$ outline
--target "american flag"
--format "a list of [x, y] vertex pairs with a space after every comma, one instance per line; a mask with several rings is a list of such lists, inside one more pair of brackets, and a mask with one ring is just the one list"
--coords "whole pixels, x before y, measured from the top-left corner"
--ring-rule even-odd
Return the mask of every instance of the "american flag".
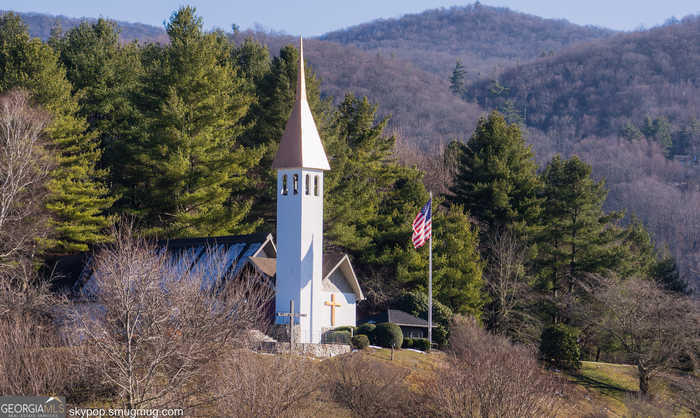
[[430, 199], [417, 215], [413, 222], [412, 227], [413, 231], [412, 240], [413, 244], [416, 249], [424, 245], [427, 240], [431, 237], [432, 227], [432, 222], [431, 209], [432, 199]]

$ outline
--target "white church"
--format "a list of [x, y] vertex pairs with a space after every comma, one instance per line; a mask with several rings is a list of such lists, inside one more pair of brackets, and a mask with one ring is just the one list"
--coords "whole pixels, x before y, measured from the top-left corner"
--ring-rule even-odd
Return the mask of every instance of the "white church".
[[[289, 312], [290, 306], [298, 306], [300, 316], [295, 319], [300, 325], [300, 342], [320, 343], [325, 330], [338, 326], [356, 324], [356, 303], [364, 297], [347, 255], [341, 258], [334, 269], [324, 272], [323, 229], [323, 176], [330, 166], [306, 97], [303, 56], [303, 43], [300, 42], [300, 54], [297, 85], [296, 100], [272, 165], [277, 171], [277, 238], [276, 293], [275, 304], [277, 312]], [[288, 321], [289, 317], [278, 316], [278, 323]]]
[[[175, 257], [186, 252], [194, 260], [192, 265], [182, 268], [194, 268], [198, 262], [206, 262], [206, 249], [210, 248], [224, 255], [226, 265], [222, 273], [235, 276], [249, 267], [275, 282], [275, 302], [271, 320], [280, 325], [289, 325], [290, 318], [294, 320], [294, 341], [302, 343], [321, 343], [325, 332], [339, 326], [356, 325], [356, 304], [364, 298], [348, 255], [323, 252], [323, 176], [330, 166], [307, 100], [304, 75], [303, 46], [301, 46], [295, 103], [281, 140], [278, 152], [273, 162], [273, 168], [277, 170], [277, 207], [276, 244], [271, 234], [180, 239], [165, 241], [162, 246]], [[63, 286], [77, 292], [93, 286], [88, 252], [62, 258], [58, 267], [67, 279]]]

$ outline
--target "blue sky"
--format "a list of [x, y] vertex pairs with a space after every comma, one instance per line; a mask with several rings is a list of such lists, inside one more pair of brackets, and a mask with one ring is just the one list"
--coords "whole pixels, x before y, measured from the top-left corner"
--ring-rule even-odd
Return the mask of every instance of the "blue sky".
[[[187, 1], [153, 0], [1, 0], [0, 8], [18, 11], [60, 14], [72, 17], [102, 17], [161, 26], [172, 11], [184, 4], [195, 5], [207, 28], [219, 27], [228, 30], [233, 22], [245, 29], [257, 26], [296, 35], [312, 36], [380, 18], [390, 18], [434, 8], [470, 4], [466, 1], [462, 2], [438, 0], [260, 0], [193, 0]], [[486, 0], [481, 4], [505, 7], [515, 10], [548, 18], [563, 18], [578, 24], [591, 24], [621, 30], [633, 30], [643, 25], [648, 28], [662, 23], [672, 16], [680, 18], [688, 14], [700, 13], [700, 3], [695, 0]]]

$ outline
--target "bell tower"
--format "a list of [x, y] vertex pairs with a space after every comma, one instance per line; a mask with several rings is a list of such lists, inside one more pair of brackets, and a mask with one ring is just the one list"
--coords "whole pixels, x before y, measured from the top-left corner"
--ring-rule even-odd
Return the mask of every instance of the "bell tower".
[[276, 323], [286, 323], [291, 320], [300, 325], [299, 341], [306, 343], [321, 343], [321, 305], [320, 298], [323, 258], [323, 172], [330, 168], [306, 95], [303, 50], [303, 42], [300, 38], [300, 51], [296, 98], [272, 166], [277, 172], [277, 256], [275, 309], [277, 313], [288, 313], [291, 299], [302, 317], [276, 317]]

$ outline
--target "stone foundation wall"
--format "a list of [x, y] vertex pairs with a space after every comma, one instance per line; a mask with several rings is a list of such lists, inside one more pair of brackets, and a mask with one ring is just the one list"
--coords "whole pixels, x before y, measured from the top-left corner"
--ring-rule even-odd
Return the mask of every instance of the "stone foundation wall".
[[[339, 344], [322, 344], [296, 343], [293, 346], [293, 353], [321, 358], [327, 358], [342, 354], [348, 353], [352, 351], [351, 345]], [[274, 354], [290, 353], [290, 344], [287, 342], [264, 342], [260, 345], [262, 351]]]

